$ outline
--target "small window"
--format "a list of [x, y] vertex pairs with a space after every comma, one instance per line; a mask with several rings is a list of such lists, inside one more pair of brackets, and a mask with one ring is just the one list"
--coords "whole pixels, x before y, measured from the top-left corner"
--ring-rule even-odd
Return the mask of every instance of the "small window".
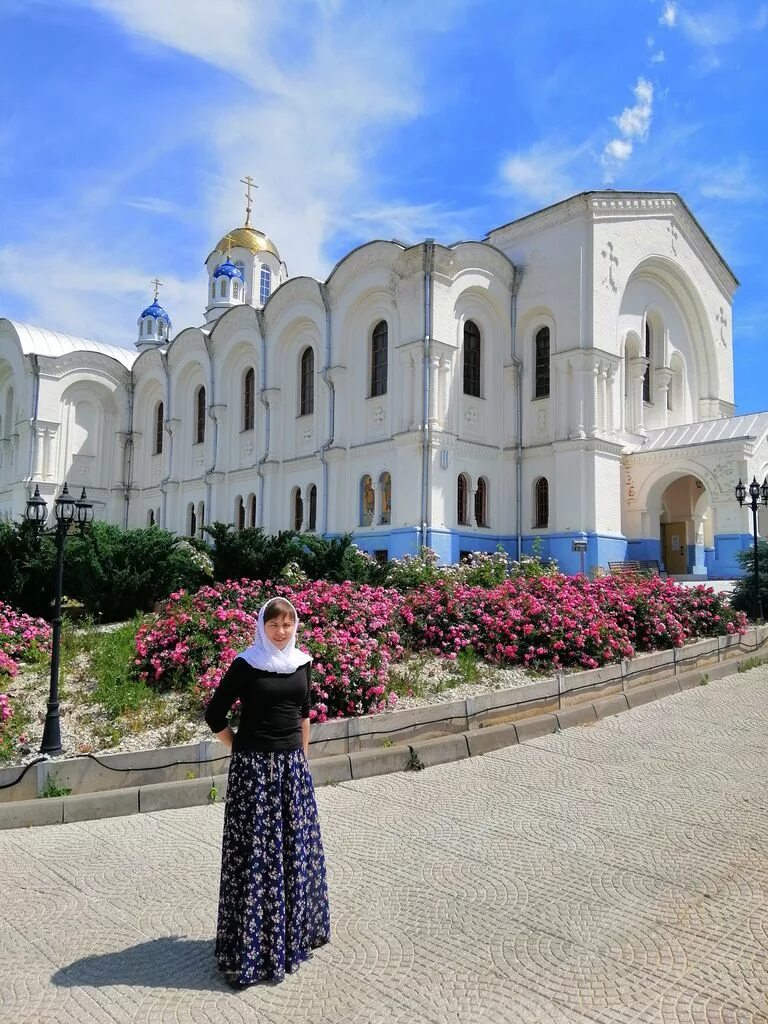
[[535, 398], [547, 397], [550, 393], [550, 330], [545, 325], [535, 335]]
[[457, 486], [457, 520], [459, 525], [469, 525], [468, 505], [469, 489], [467, 476], [463, 473], [458, 475]]
[[158, 335], [160, 339], [164, 338], [165, 334], [165, 321], [159, 320], [157, 325], [158, 327]]
[[482, 477], [478, 481], [477, 488], [475, 495], [475, 522], [478, 527], [488, 527], [488, 488], [486, 479]]
[[198, 506], [197, 527], [201, 539], [202, 540], [205, 523], [205, 503], [201, 501]]
[[222, 298], [225, 296], [226, 282], [225, 278], [222, 277], [220, 280], [219, 289], [219, 294]]
[[300, 364], [300, 415], [308, 415], [314, 413], [314, 352], [312, 347], [307, 347], [302, 354]]
[[195, 537], [197, 532], [197, 517], [194, 505], [190, 504], [188, 508], [188, 535], [191, 537]]
[[241, 531], [245, 526], [245, 505], [242, 496], [237, 496], [235, 504], [235, 520], [236, 530]]
[[380, 524], [391, 524], [391, 503], [392, 499], [391, 486], [391, 477], [390, 473], [385, 471], [379, 476], [379, 484], [381, 495], [381, 503]]
[[645, 345], [644, 354], [647, 361], [645, 368], [642, 387], [643, 400], [646, 404], [651, 402], [651, 363], [652, 341], [651, 325], [646, 318], [645, 329]]
[[262, 266], [260, 274], [260, 305], [265, 305], [271, 293], [271, 269], [267, 266]]
[[389, 560], [388, 549], [374, 549], [373, 556], [379, 566], [386, 566]]
[[253, 368], [249, 368], [244, 375], [243, 386], [243, 430], [253, 430], [255, 421], [255, 372]]
[[371, 340], [371, 386], [370, 393], [371, 397], [384, 396], [387, 392], [388, 350], [388, 326], [386, 321], [380, 321], [374, 328]]
[[155, 420], [154, 454], [162, 454], [163, 450], [164, 424], [164, 406], [162, 401], [157, 403]]
[[235, 300], [239, 299], [239, 282], [234, 279], [232, 287], [233, 291], [232, 292], [232, 296]]
[[152, 528], [155, 524], [155, 516], [154, 509], [150, 509], [148, 513], [148, 527]]
[[203, 385], [197, 391], [196, 401], [195, 432], [196, 443], [200, 444], [205, 442], [206, 393]]
[[249, 496], [248, 509], [249, 514], [248, 516], [249, 528], [256, 528], [257, 509], [256, 502], [256, 498], [253, 494]]
[[375, 504], [375, 498], [371, 475], [364, 475], [361, 480], [360, 485], [360, 525], [364, 527], [371, 527], [373, 523]]
[[309, 506], [308, 525], [307, 529], [310, 531], [316, 531], [317, 509], [317, 488], [315, 485], [311, 485], [308, 492]]
[[547, 478], [541, 477], [536, 482], [534, 488], [534, 528], [547, 528], [549, 524], [549, 487]]
[[467, 321], [464, 328], [463, 361], [464, 394], [475, 397], [480, 397], [481, 393], [481, 338], [479, 329], [473, 321]]
[[300, 488], [295, 488], [293, 495], [293, 529], [298, 532], [300, 532], [302, 528], [303, 518], [303, 502]]

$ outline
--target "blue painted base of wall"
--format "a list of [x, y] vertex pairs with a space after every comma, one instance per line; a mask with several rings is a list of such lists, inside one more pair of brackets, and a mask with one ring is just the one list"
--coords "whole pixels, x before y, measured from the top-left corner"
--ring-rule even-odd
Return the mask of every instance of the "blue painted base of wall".
[[709, 577], [713, 579], [722, 579], [740, 577], [744, 575], [745, 571], [738, 562], [737, 556], [740, 551], [751, 550], [753, 543], [751, 535], [747, 534], [721, 534], [714, 537], [714, 548], [704, 553]]

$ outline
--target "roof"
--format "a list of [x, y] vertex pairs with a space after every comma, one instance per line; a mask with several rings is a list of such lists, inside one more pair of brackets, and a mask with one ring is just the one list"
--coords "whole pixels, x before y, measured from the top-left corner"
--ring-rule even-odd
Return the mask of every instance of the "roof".
[[636, 450], [635, 454], [734, 440], [749, 439], [759, 439], [768, 432], [768, 411], [740, 416], [710, 420], [678, 426], [649, 430], [644, 444]]
[[280, 259], [279, 253], [274, 243], [262, 232], [249, 225], [245, 225], [234, 229], [220, 239], [216, 246], [214, 251], [225, 253], [231, 248], [244, 248], [255, 254], [266, 251], [271, 253]]
[[128, 349], [74, 336], [27, 324], [6, 319], [0, 319], [0, 325], [9, 324], [15, 332], [23, 353], [49, 357], [57, 357], [76, 352], [88, 352], [97, 353], [116, 360], [129, 370], [137, 356], [136, 352]]

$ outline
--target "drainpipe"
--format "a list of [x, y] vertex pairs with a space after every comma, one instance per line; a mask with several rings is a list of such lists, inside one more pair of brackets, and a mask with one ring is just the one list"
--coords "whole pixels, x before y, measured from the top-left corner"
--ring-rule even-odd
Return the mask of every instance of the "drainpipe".
[[34, 466], [34, 461], [36, 437], [36, 432], [35, 425], [37, 421], [39, 409], [40, 377], [39, 357], [34, 353], [29, 356], [32, 368], [33, 380], [32, 407], [32, 413], [30, 427], [30, 437], [28, 467], [28, 492], [30, 491]]
[[321, 446], [319, 450], [319, 456], [322, 467], [322, 492], [323, 496], [322, 527], [323, 534], [328, 534], [329, 480], [329, 471], [326, 456], [327, 450], [333, 446], [335, 433], [335, 387], [329, 375], [329, 370], [331, 363], [331, 313], [326, 284], [320, 282], [319, 287], [325, 311], [325, 324], [326, 350], [322, 378], [330, 393], [329, 433], [328, 438]]
[[[172, 476], [173, 453], [174, 443], [174, 433], [168, 429], [168, 474], [161, 479], [160, 488], [162, 499], [162, 510], [161, 517], [163, 529], [168, 529], [167, 520], [167, 492], [166, 488]], [[159, 352], [162, 367], [166, 378], [166, 391], [164, 407], [165, 427], [171, 420], [171, 390], [170, 383], [171, 379], [167, 353]]]
[[133, 369], [131, 368], [128, 385], [128, 432], [126, 440], [126, 448], [124, 470], [124, 529], [128, 530], [129, 516], [130, 494], [132, 483], [132, 469], [134, 444], [133, 437], [134, 404], [135, 394], [135, 382]]
[[[205, 519], [210, 523], [212, 503], [212, 485], [211, 476], [215, 471], [217, 463], [218, 433], [218, 417], [212, 413], [213, 425], [212, 465], [205, 472], [206, 490], [206, 514]], [[215, 406], [215, 379], [214, 358], [212, 348], [212, 342], [209, 335], [205, 334], [204, 341], [209, 360], [209, 370], [210, 398], [208, 404], [208, 410], [213, 410]]]
[[257, 512], [257, 526], [264, 528], [264, 502], [265, 482], [262, 467], [269, 457], [271, 428], [271, 412], [268, 400], [264, 397], [267, 387], [267, 353], [263, 314], [262, 310], [256, 310], [257, 321], [259, 326], [261, 341], [261, 378], [259, 394], [259, 398], [265, 409], [266, 414], [265, 431], [265, 444], [264, 453], [257, 463], [257, 477], [259, 481]]
[[429, 414], [430, 392], [430, 364], [433, 346], [432, 341], [432, 277], [434, 261], [434, 238], [428, 238], [425, 242], [424, 323], [423, 390], [423, 429], [421, 489], [421, 546], [426, 548], [431, 514], [431, 452], [432, 430]]
[[517, 371], [516, 441], [515, 473], [516, 483], [516, 561], [520, 561], [522, 553], [522, 469], [523, 447], [522, 441], [523, 419], [522, 375], [523, 365], [516, 351], [517, 298], [523, 274], [523, 267], [515, 267], [511, 296], [510, 313], [511, 335], [511, 360]]

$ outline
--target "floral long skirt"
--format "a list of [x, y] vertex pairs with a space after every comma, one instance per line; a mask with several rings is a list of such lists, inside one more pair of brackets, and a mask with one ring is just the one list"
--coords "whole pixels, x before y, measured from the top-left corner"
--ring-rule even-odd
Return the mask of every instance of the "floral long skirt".
[[301, 749], [271, 753], [234, 753], [231, 758], [226, 800], [216, 950], [219, 967], [235, 984], [248, 985], [263, 981], [278, 982], [310, 956], [312, 950], [330, 941], [330, 921], [325, 863], [313, 785], [307, 761]]

